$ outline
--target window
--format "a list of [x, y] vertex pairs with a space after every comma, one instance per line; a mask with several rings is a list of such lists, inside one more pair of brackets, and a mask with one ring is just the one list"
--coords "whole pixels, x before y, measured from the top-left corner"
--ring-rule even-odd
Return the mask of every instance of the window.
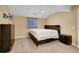
[[37, 19], [35, 18], [27, 18], [27, 27], [30, 28], [37, 28]]

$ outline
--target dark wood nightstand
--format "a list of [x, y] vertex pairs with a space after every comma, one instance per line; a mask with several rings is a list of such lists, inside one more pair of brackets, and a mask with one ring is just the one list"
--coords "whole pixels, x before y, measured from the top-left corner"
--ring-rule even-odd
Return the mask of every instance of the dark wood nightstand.
[[71, 35], [67, 35], [61, 34], [60, 37], [59, 41], [65, 44], [70, 45], [72, 44], [72, 36]]

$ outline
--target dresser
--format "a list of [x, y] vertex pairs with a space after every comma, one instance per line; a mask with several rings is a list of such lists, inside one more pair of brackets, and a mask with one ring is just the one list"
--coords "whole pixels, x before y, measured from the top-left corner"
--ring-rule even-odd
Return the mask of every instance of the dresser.
[[11, 50], [15, 40], [15, 29], [14, 25], [10, 24], [0, 24], [0, 52], [9, 52]]

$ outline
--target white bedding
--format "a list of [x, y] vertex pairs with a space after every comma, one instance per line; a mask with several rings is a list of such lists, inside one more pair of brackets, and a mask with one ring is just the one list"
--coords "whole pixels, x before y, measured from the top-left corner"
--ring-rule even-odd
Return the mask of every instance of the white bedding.
[[52, 38], [59, 38], [58, 31], [57, 30], [45, 29], [30, 29], [30, 33], [34, 35], [38, 40], [38, 41], [47, 39]]

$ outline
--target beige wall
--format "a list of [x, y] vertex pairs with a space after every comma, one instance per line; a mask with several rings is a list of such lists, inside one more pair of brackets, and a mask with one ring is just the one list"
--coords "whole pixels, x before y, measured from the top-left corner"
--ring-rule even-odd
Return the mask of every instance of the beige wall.
[[76, 19], [77, 21], [76, 16], [76, 8], [75, 7], [71, 9], [73, 10], [70, 12], [63, 12], [57, 13], [48, 17], [47, 18], [46, 24], [49, 25], [60, 25], [61, 27], [61, 33], [63, 34], [67, 34], [72, 35], [72, 45], [77, 45], [77, 32], [76, 29], [77, 31], [76, 27], [77, 25], [76, 24]]
[[74, 34], [73, 41], [73, 45], [76, 45], [77, 47], [77, 40], [78, 42], [77, 37], [77, 10], [79, 7], [77, 6], [73, 6], [72, 9], [72, 16], [73, 24], [74, 28], [72, 34]]
[[[28, 37], [28, 33], [29, 29], [27, 27], [27, 17], [19, 16], [14, 16], [13, 20], [12, 21], [13, 24], [15, 24], [15, 36], [16, 40], [18, 38]], [[45, 23], [43, 19], [37, 19], [37, 27], [40, 28], [44, 28]]]
[[45, 24], [45, 19], [40, 18], [38, 19], [37, 20], [37, 24], [38, 28], [44, 28]]
[[12, 21], [14, 25], [15, 23], [15, 38], [21, 38], [26, 37], [26, 17], [20, 16], [14, 16], [13, 21]]
[[3, 18], [3, 13], [7, 14], [11, 12], [10, 11], [8, 7], [9, 6], [4, 5], [0, 5], [0, 24], [12, 24], [10, 23], [12, 22], [7, 19]]
[[46, 23], [48, 25], [60, 25], [61, 27], [61, 33], [64, 34], [71, 34], [72, 26], [72, 18], [71, 13], [67, 12], [59, 12], [61, 13], [57, 13], [48, 17]]

